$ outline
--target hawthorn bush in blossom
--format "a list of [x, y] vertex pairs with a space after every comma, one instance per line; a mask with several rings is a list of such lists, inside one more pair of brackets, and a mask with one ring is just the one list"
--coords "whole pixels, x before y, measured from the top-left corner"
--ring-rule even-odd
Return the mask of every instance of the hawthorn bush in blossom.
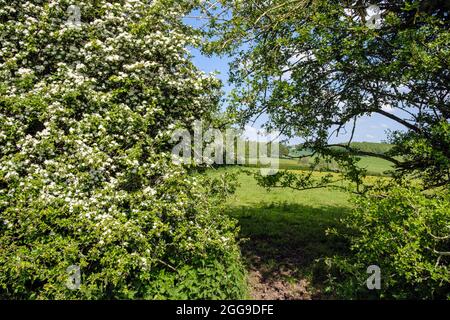
[[[182, 23], [182, 17], [193, 8], [193, 1], [173, 0], [140, 1], [136, 0], [108, 1], [52, 0], [48, 1], [0, 0], [0, 297], [28, 299], [183, 298], [241, 298], [245, 290], [243, 273], [235, 240], [236, 230], [235, 223], [223, 215], [217, 203], [223, 203], [224, 192], [212, 181], [189, 174], [186, 168], [172, 164], [170, 134], [174, 126], [197, 119], [209, 119], [218, 107], [220, 84], [218, 80], [197, 70], [191, 62], [187, 47], [200, 44], [193, 30]], [[80, 270], [79, 287], [70, 286], [71, 276], [68, 272], [72, 265]]]

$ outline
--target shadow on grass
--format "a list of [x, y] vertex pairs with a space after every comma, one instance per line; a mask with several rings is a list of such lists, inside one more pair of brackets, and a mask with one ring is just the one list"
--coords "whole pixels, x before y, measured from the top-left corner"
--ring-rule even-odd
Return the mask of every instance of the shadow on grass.
[[317, 275], [315, 269], [317, 259], [345, 253], [347, 246], [343, 239], [332, 236], [326, 235], [326, 230], [333, 227], [338, 228], [342, 227], [339, 221], [349, 211], [348, 207], [320, 206], [312, 207], [303, 205], [281, 202], [283, 203], [263, 203], [256, 206], [243, 206], [230, 208], [229, 214], [239, 221], [240, 229], [241, 250], [250, 274], [250, 285], [253, 291], [252, 296], [259, 299], [297, 299], [326, 298], [322, 292], [324, 278]]

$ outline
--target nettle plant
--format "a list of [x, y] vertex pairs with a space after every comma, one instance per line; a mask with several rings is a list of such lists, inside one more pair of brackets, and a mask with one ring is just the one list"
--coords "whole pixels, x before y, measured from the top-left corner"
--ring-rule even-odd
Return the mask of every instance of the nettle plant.
[[[182, 23], [182, 17], [192, 9], [193, 1], [137, 1], [133, 0], [111, 1], [14, 1], [0, 0], [0, 230], [0, 298], [54, 298], [237, 298], [243, 295], [243, 277], [236, 240], [235, 224], [222, 214], [217, 204], [225, 194], [213, 182], [191, 174], [183, 167], [172, 164], [170, 136], [174, 123], [210, 118], [218, 107], [220, 84], [218, 80], [197, 70], [191, 62], [187, 47], [200, 44], [195, 32]], [[68, 285], [69, 270], [81, 270], [80, 287]]]

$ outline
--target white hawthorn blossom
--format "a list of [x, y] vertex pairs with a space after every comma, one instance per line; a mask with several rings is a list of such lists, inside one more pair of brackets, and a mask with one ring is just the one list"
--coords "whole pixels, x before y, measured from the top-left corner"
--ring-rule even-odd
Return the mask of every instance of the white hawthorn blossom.
[[[67, 8], [71, 3], [65, 0], [35, 1], [0, 0], [0, 155], [0, 274], [0, 286], [21, 297], [48, 298], [110, 297], [112, 287], [116, 297], [154, 297], [150, 279], [157, 279], [158, 273], [170, 263], [184, 265], [212, 252], [221, 260], [231, 248], [221, 237], [233, 237], [233, 232], [227, 225], [225, 216], [219, 219], [215, 216], [205, 182], [193, 189], [191, 183], [195, 180], [185, 169], [172, 163], [168, 135], [177, 123], [211, 116], [217, 109], [219, 82], [215, 77], [202, 73], [193, 66], [186, 47], [199, 45], [200, 39], [183, 26], [181, 17], [191, 9], [189, 1], [130, 0], [116, 1], [75, 1], [81, 12], [81, 23], [75, 27], [68, 26]], [[84, 276], [80, 292], [71, 292], [59, 283], [67, 267], [73, 264], [79, 264]], [[29, 292], [26, 285], [34, 281], [36, 292]], [[138, 277], [131, 273], [141, 272]]]

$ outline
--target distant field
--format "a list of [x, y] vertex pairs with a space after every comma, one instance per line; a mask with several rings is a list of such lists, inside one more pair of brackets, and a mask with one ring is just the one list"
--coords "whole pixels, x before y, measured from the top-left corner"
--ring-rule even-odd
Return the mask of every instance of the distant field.
[[378, 158], [372, 157], [362, 157], [358, 164], [360, 167], [365, 168], [368, 172], [369, 174], [373, 173], [378, 175], [379, 174], [384, 174], [385, 172], [393, 169], [392, 163], [386, 160]]
[[[312, 151], [310, 149], [306, 149], [301, 145], [293, 146], [280, 148], [281, 154], [286, 155], [279, 159], [279, 166], [281, 169], [292, 170], [310, 169], [311, 164], [315, 164], [317, 157], [312, 155]], [[366, 169], [369, 175], [373, 175], [377, 176], [384, 175], [389, 175], [388, 171], [392, 170], [392, 163], [381, 158], [369, 156], [359, 156], [360, 160], [358, 164], [362, 168]], [[364, 152], [381, 155], [385, 154], [391, 150], [393, 145], [385, 143], [361, 142], [352, 142], [350, 146], [354, 149]], [[247, 166], [254, 167], [258, 167], [263, 165], [250, 155], [249, 148], [252, 144], [255, 151], [260, 149], [262, 145], [255, 142], [247, 142], [245, 157]], [[328, 163], [321, 159], [319, 165], [316, 166], [316, 171], [329, 171], [338, 172], [340, 169], [338, 165], [335, 161]], [[346, 152], [340, 147], [332, 147], [332, 149], [340, 150], [342, 152]], [[264, 144], [264, 148], [267, 152], [268, 147]]]
[[[360, 157], [361, 159], [358, 164], [362, 168], [366, 169], [369, 175], [385, 175], [388, 170], [393, 170], [392, 163], [386, 160], [374, 157]], [[280, 169], [291, 170], [297, 170], [308, 169], [313, 160], [311, 158], [295, 159], [289, 159], [283, 158], [279, 160], [279, 165]], [[337, 165], [333, 164], [324, 164], [319, 165], [318, 169], [322, 171], [334, 171], [338, 170]]]

